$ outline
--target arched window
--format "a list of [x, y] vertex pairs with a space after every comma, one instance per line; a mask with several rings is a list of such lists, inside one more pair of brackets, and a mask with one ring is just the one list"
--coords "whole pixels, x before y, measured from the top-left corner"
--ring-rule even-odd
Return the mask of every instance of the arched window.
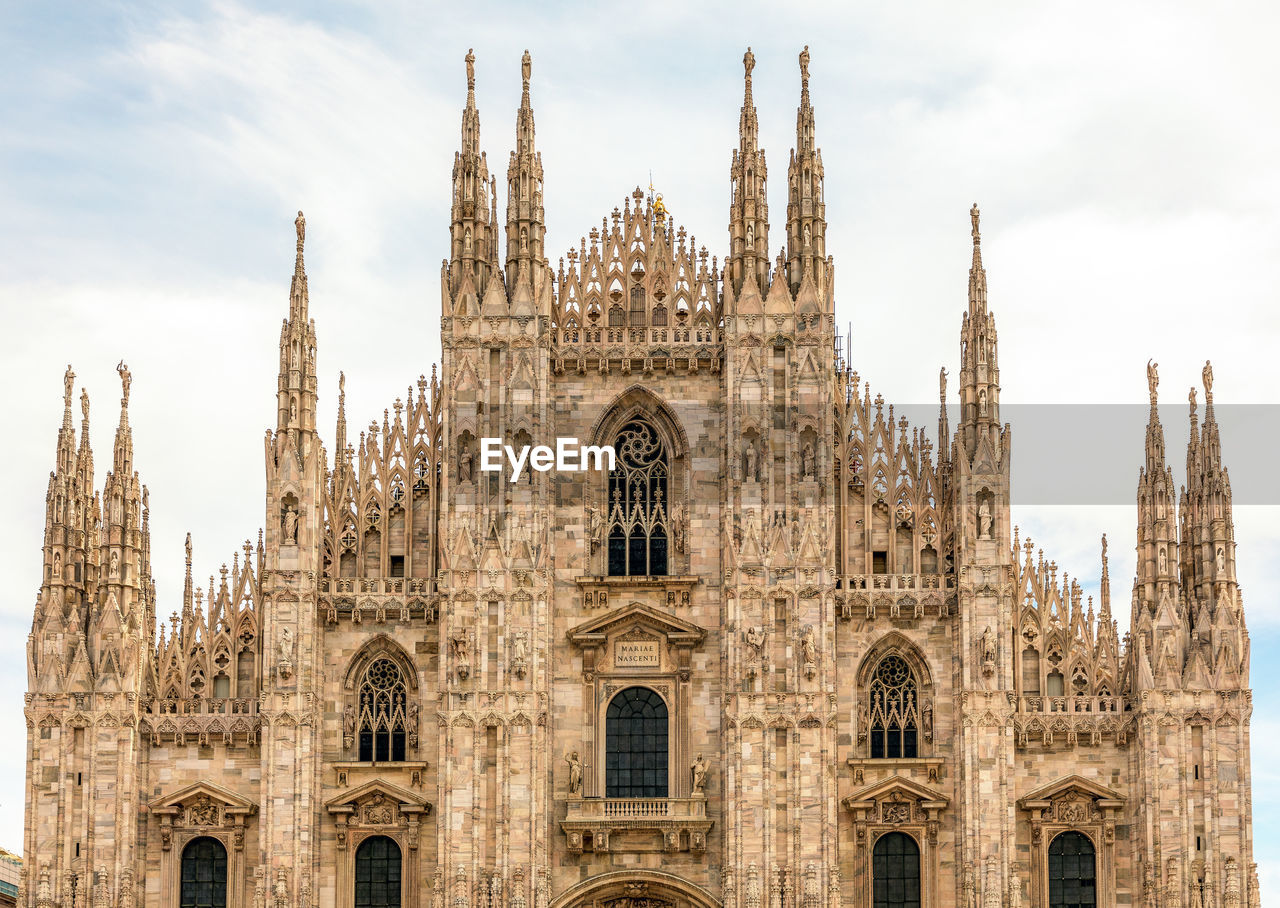
[[359, 689], [359, 761], [403, 761], [405, 757], [406, 731], [406, 686], [402, 671], [395, 662], [387, 658], [377, 658], [369, 665], [364, 674]]
[[907, 663], [901, 656], [891, 653], [882, 658], [876, 668], [870, 685], [869, 698], [870, 757], [874, 759], [887, 758], [913, 758], [918, 756], [918, 729], [919, 713], [916, 681]]
[[921, 902], [920, 879], [920, 854], [918, 845], [912, 837], [900, 832], [892, 832], [880, 837], [875, 844], [872, 857], [873, 908], [920, 908]]
[[1096, 871], [1095, 850], [1089, 838], [1080, 832], [1068, 831], [1057, 835], [1050, 844], [1048, 853], [1049, 908], [1096, 908]]
[[667, 454], [656, 430], [643, 420], [632, 420], [623, 426], [615, 440], [615, 466], [609, 476], [608, 573], [613, 576], [667, 575], [668, 571], [668, 541], [667, 518], [669, 472]]
[[367, 839], [359, 846], [355, 858], [355, 883], [354, 908], [401, 908], [401, 853], [397, 844], [391, 839], [384, 836], [376, 836]]
[[227, 874], [227, 852], [222, 843], [211, 837], [202, 837], [191, 840], [183, 849], [181, 863], [180, 908], [226, 908]]
[[668, 798], [668, 713], [665, 703], [654, 690], [634, 686], [619, 692], [609, 703], [606, 716], [606, 797], [615, 798], [639, 797]]

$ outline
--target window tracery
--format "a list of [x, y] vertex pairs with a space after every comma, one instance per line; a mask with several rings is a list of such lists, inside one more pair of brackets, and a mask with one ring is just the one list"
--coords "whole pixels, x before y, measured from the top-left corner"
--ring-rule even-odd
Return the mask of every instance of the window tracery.
[[363, 762], [378, 761], [405, 761], [407, 729], [407, 694], [405, 681], [400, 667], [391, 659], [380, 658], [373, 661], [365, 671], [359, 690], [358, 724], [359, 732], [359, 760]]
[[918, 756], [919, 705], [916, 679], [906, 661], [898, 654], [889, 654], [881, 659], [875, 670], [869, 691], [869, 719], [871, 746], [870, 756], [874, 759], [914, 758]]
[[669, 470], [667, 453], [657, 431], [647, 422], [637, 419], [624, 424], [615, 440], [616, 464], [609, 478], [608, 572], [611, 576], [655, 576], [668, 574], [668, 523], [667, 510]]

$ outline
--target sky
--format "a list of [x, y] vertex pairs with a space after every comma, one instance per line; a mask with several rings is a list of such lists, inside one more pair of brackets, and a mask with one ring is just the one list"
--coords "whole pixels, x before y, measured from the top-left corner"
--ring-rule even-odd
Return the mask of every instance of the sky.
[[[212, 575], [264, 521], [263, 431], [273, 424], [278, 321], [286, 315], [296, 210], [306, 211], [311, 312], [317, 323], [321, 427], [333, 426], [338, 370], [344, 370], [352, 430], [375, 418], [438, 360], [439, 262], [447, 254], [450, 175], [465, 95], [463, 56], [474, 47], [483, 148], [498, 175], [514, 142], [522, 50], [529, 48], [552, 263], [637, 186], [655, 185], [678, 223], [723, 257], [745, 47], [755, 52], [754, 92], [772, 176], [773, 249], [780, 241], [799, 87], [797, 53], [808, 44], [835, 275], [837, 321], [850, 333], [854, 366], [887, 401], [935, 410], [939, 366], [956, 374], [970, 250], [968, 206], [980, 204], [990, 303], [999, 327], [1002, 397], [1015, 430], [1015, 486], [1050, 490], [1020, 499], [1014, 518], [1039, 547], [1096, 594], [1101, 533], [1109, 534], [1115, 613], [1126, 628], [1148, 359], [1159, 361], [1169, 455], [1180, 483], [1187, 391], [1210, 358], [1237, 507], [1238, 568], [1253, 645], [1255, 853], [1267, 898], [1280, 892], [1280, 696], [1280, 528], [1268, 461], [1277, 444], [1280, 259], [1280, 57], [1273, 52], [1280, 7], [1263, 3], [887, 4], [524, 4], [95, 2], [0, 0], [0, 423], [8, 429], [0, 461], [9, 489], [0, 540], [0, 728], [0, 846], [22, 850], [24, 648], [38, 585], [47, 470], [52, 469], [66, 364], [91, 396], [98, 482], [105, 476], [118, 409], [117, 361], [129, 362], [136, 465], [150, 490], [153, 560], [162, 616], [180, 608], [184, 534], [193, 533], [197, 578]], [[1054, 492], [1057, 474], [1024, 450], [1085, 467], [1080, 485]]]

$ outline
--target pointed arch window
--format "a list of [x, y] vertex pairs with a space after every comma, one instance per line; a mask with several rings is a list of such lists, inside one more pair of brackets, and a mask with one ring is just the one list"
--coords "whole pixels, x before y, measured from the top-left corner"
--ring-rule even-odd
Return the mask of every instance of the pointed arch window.
[[395, 662], [387, 658], [380, 658], [373, 661], [366, 669], [359, 688], [359, 760], [364, 762], [375, 761], [401, 761], [405, 760], [407, 691], [403, 672]]
[[1085, 834], [1074, 831], [1060, 833], [1051, 843], [1048, 852], [1049, 908], [1096, 908], [1096, 863], [1094, 846]]
[[646, 421], [637, 419], [628, 422], [621, 428], [614, 442], [616, 460], [609, 478], [608, 571], [610, 576], [659, 576], [668, 574], [668, 523], [667, 514], [669, 468], [667, 452], [655, 428]]
[[180, 908], [226, 908], [227, 874], [227, 852], [222, 843], [212, 837], [202, 837], [191, 840], [183, 849], [181, 863]]
[[918, 739], [919, 717], [917, 682], [908, 664], [899, 654], [891, 653], [882, 658], [875, 669], [869, 691], [870, 756], [874, 759], [914, 758], [918, 756]]

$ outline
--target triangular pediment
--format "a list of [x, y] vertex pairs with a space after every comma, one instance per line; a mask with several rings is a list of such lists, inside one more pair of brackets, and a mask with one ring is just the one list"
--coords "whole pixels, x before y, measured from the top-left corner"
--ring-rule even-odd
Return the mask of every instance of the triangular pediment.
[[154, 813], [169, 813], [193, 802], [199, 801], [202, 797], [226, 809], [236, 812], [254, 812], [258, 809], [256, 804], [233, 791], [208, 781], [200, 781], [152, 801], [148, 808]]
[[945, 807], [950, 800], [941, 792], [902, 776], [896, 775], [867, 786], [846, 797], [842, 802], [847, 810], [885, 800], [919, 801], [925, 806], [940, 808]]
[[1019, 803], [1025, 808], [1032, 806], [1037, 802], [1042, 804], [1072, 792], [1079, 793], [1089, 798], [1120, 803], [1125, 799], [1119, 793], [1099, 783], [1087, 779], [1077, 774], [1072, 774], [1060, 778], [1031, 792], [1019, 799]]
[[376, 799], [378, 796], [399, 806], [403, 810], [420, 811], [428, 814], [433, 807], [425, 798], [408, 790], [381, 779], [375, 779], [346, 791], [325, 803], [326, 810], [330, 812], [342, 812], [346, 809], [353, 809], [358, 805], [368, 800]]
[[628, 604], [577, 626], [569, 631], [568, 638], [579, 645], [599, 642], [610, 634], [627, 630], [633, 627], [641, 627], [654, 631], [670, 640], [674, 638], [698, 644], [705, 638], [705, 631], [698, 626], [638, 602]]

